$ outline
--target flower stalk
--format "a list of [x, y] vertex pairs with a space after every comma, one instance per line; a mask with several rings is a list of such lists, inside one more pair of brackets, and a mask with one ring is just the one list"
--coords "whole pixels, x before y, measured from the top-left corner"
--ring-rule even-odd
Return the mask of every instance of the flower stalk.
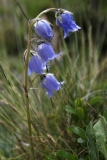
[[28, 127], [29, 137], [30, 143], [30, 147], [32, 155], [32, 159], [34, 160], [35, 159], [34, 152], [34, 148], [32, 138], [31, 122], [30, 114], [29, 105], [29, 97], [28, 93], [29, 95], [28, 86], [28, 60], [29, 58], [31, 45], [30, 44], [30, 38], [32, 34], [32, 27], [30, 23], [31, 22], [28, 22], [28, 26], [29, 30], [28, 35], [28, 40], [27, 53], [25, 59], [25, 87], [24, 85], [25, 93], [25, 99], [26, 111], [27, 115]]
[[37, 20], [39, 17], [48, 12], [53, 10], [54, 11], [58, 10], [55, 8], [50, 8], [48, 9], [47, 9], [41, 12], [36, 18], [32, 19], [31, 24], [34, 25], [34, 24]]

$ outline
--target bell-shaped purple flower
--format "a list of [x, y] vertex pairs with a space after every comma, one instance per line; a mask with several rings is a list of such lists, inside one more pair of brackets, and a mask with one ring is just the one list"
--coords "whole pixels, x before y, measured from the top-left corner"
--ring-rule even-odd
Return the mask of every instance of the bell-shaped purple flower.
[[40, 44], [39, 44], [37, 48], [37, 51], [39, 55], [46, 64], [49, 60], [52, 60], [60, 56], [61, 54], [62, 53], [56, 54], [55, 53], [51, 44], [49, 43], [44, 42]]
[[59, 25], [64, 31], [64, 38], [66, 38], [69, 34], [69, 32], [74, 32], [79, 30], [80, 29], [82, 28], [78, 26], [73, 19], [72, 13], [68, 11], [65, 10], [61, 11], [63, 10], [58, 10], [56, 13], [56, 21], [57, 25]]
[[37, 34], [43, 38], [48, 41], [52, 40], [53, 36], [54, 36], [53, 31], [51, 27], [49, 22], [46, 20], [41, 20], [41, 19], [37, 21], [34, 25], [34, 29]]
[[32, 58], [32, 60], [29, 60], [28, 65], [28, 75], [30, 75], [34, 72], [39, 73], [37, 74], [42, 74], [44, 68], [45, 70], [46, 68], [46, 67], [42, 60], [41, 59], [38, 55], [33, 55]]
[[65, 82], [60, 82], [55, 78], [53, 74], [48, 73], [45, 77], [41, 82], [41, 85], [48, 91], [46, 93], [50, 96], [48, 97], [52, 97], [54, 93], [54, 91], [56, 91], [60, 89], [61, 87], [61, 85]]

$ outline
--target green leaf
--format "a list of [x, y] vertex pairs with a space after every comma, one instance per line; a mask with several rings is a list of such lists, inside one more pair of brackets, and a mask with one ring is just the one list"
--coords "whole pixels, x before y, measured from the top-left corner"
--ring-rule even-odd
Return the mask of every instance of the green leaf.
[[93, 121], [90, 121], [89, 125], [87, 127], [86, 131], [87, 141], [88, 139], [87, 143], [89, 150], [89, 160], [99, 160], [99, 153], [96, 145], [94, 140], [93, 133]]
[[58, 157], [63, 158], [67, 160], [78, 160], [78, 158], [74, 155], [71, 154], [71, 153], [61, 150], [60, 150], [56, 153]]
[[106, 119], [102, 116], [100, 116], [100, 118], [96, 124], [95, 124], [93, 128], [94, 130], [94, 134], [96, 138], [96, 141], [98, 148], [100, 151], [104, 156], [106, 160], [107, 160], [107, 143], [106, 145], [107, 141], [107, 123]]
[[82, 129], [78, 127], [74, 126], [70, 126], [69, 128], [68, 126], [68, 131], [72, 132], [76, 134], [85, 139], [86, 139], [85, 131]]
[[75, 109], [68, 105], [67, 106], [66, 104], [65, 109], [67, 113], [76, 114], [76, 113]]
[[76, 110], [76, 115], [81, 119], [85, 118], [84, 117], [84, 112], [83, 108], [79, 107], [77, 107]]
[[79, 98], [74, 101], [74, 106], [77, 107], [82, 107], [83, 105], [83, 101]]
[[104, 113], [104, 117], [106, 120], [107, 122], [107, 108]]
[[97, 105], [98, 103], [98, 105], [101, 104], [102, 104], [103, 100], [101, 96], [96, 96], [92, 97], [89, 101], [89, 105], [90, 104], [93, 106]]

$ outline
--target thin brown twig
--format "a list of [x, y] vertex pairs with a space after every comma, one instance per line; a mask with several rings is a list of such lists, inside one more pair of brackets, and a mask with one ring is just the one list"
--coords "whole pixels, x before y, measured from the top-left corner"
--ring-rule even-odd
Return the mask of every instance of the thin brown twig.
[[86, 148], [84, 149], [80, 152], [79, 152], [77, 156], [78, 156], [82, 153], [88, 149], [89, 148]]
[[15, 0], [17, 4], [22, 12], [24, 17], [25, 17], [28, 22], [29, 20], [29, 19], [26, 15], [24, 11], [21, 6], [17, 0]]
[[98, 113], [97, 112], [89, 103], [85, 101], [85, 102], [91, 109], [95, 114], [98, 118]]

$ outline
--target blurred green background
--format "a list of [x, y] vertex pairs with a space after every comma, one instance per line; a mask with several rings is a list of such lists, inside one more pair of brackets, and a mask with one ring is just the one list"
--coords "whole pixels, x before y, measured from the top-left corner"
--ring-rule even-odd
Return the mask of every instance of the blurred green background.
[[[19, 2], [28, 18], [30, 19], [34, 18], [42, 11], [50, 7], [59, 7], [64, 8], [72, 12], [73, 12], [76, 23], [82, 28], [79, 34], [84, 34], [84, 43], [86, 48], [88, 49], [89, 45], [89, 35], [91, 31], [91, 36], [90, 43], [92, 43], [94, 48], [97, 48], [101, 59], [107, 54], [107, 13], [106, 0], [52, 0], [43, 0], [45, 1], [39, 0], [22, 0], [24, 1], [19, 0], [18, 2]], [[28, 30], [27, 26], [27, 22], [15, 0], [0, 0], [0, 58], [1, 62], [5, 63], [10, 69], [11, 70], [15, 72], [19, 72], [23, 71], [23, 65], [21, 61], [19, 60], [23, 58], [23, 53], [26, 48], [27, 44], [27, 34]], [[53, 13], [49, 13], [43, 18], [47, 18], [50, 22], [54, 24], [54, 30], [56, 30], [56, 35], [60, 29], [58, 29], [60, 28], [55, 26], [55, 18]], [[70, 48], [71, 42], [74, 38], [73, 39], [74, 36], [71, 37], [66, 39], [66, 43], [68, 46], [68, 48]], [[60, 46], [60, 41], [58, 44], [57, 37], [55, 41], [54, 39], [54, 44], [56, 51], [59, 44]], [[80, 50], [81, 47], [81, 36], [78, 36], [79, 41], [78, 46]], [[13, 63], [15, 59], [17, 59], [17, 63]], [[7, 60], [8, 62], [5, 61]]]
[[[19, 2], [23, 9], [29, 19], [31, 19], [37, 16], [37, 14], [41, 12], [41, 11], [50, 7], [57, 7], [60, 5], [60, 7], [69, 10], [74, 13], [74, 17], [77, 23], [78, 24], [82, 27], [82, 31], [84, 31], [85, 37], [86, 42], [87, 42], [88, 30], [88, 26], [91, 25], [92, 29], [92, 34], [93, 42], [94, 44], [99, 46], [99, 49], [101, 49], [103, 53], [101, 54], [106, 54], [107, 42], [106, 38], [107, 36], [107, 13], [106, 0], [60, 0], [60, 4], [59, 1], [57, 0], [43, 0], [45, 1], [39, 0], [30, 0], [32, 1], [24, 0], [23, 1], [19, 0]], [[0, 51], [1, 59], [5, 54], [12, 55], [17, 55], [22, 54], [22, 53], [26, 46], [27, 28], [27, 24], [26, 20], [23, 16], [20, 9], [16, 3], [15, 0], [0, 0]], [[52, 23], [54, 18], [54, 15], [49, 13], [47, 16]]]

